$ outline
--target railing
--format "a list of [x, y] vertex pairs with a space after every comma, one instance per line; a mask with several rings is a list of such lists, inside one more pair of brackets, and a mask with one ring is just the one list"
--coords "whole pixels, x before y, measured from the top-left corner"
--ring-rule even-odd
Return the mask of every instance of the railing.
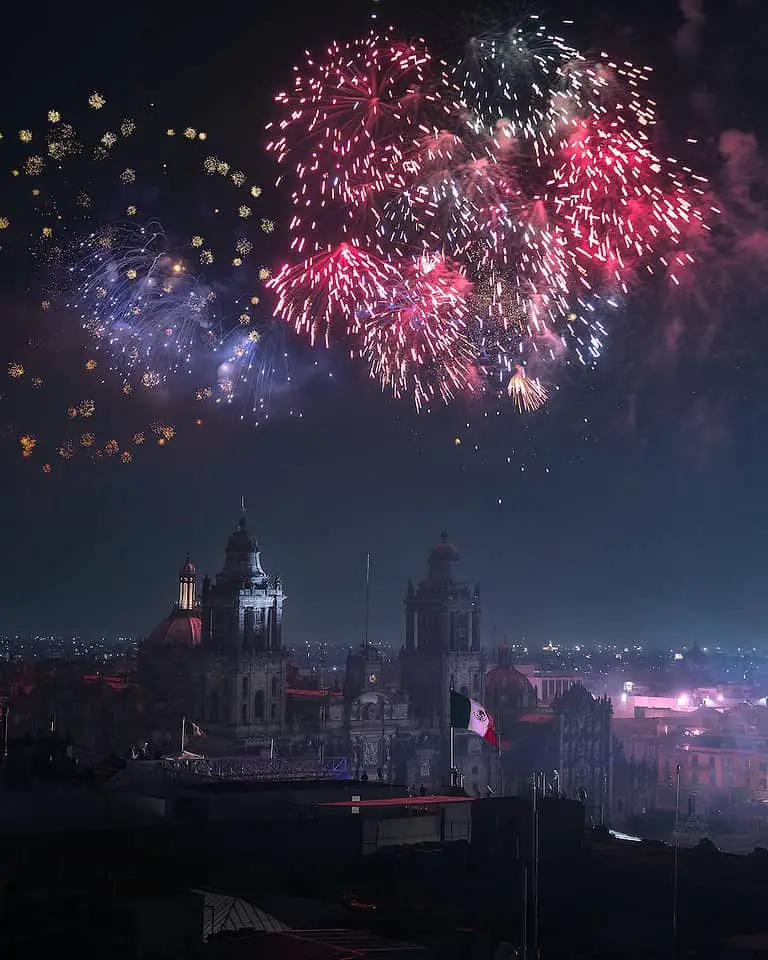
[[283, 781], [306, 780], [350, 780], [349, 761], [347, 757], [328, 758], [321, 762], [313, 759], [287, 758], [224, 757], [195, 760], [162, 760], [161, 770], [171, 778], [202, 778], [218, 781]]

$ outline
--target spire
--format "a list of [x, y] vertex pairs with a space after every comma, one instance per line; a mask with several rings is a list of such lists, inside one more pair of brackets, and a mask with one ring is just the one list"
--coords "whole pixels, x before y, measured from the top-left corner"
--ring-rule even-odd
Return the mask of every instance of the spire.
[[458, 552], [453, 544], [449, 542], [447, 532], [442, 531], [438, 542], [430, 552], [428, 560], [428, 571], [427, 580], [434, 582], [448, 582], [455, 579], [455, 571], [456, 565], [460, 558]]
[[196, 605], [196, 592], [197, 576], [195, 567], [188, 551], [185, 562], [179, 573], [179, 585], [177, 605], [178, 609], [182, 611], [190, 611], [194, 609]]
[[246, 501], [244, 496], [241, 496], [240, 501], [240, 509], [241, 519], [245, 519], [246, 511]]

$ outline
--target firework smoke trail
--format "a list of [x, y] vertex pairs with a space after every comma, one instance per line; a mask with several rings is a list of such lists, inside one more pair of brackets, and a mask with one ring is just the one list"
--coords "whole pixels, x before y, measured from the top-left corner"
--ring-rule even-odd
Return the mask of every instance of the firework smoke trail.
[[[593, 364], [605, 348], [607, 312], [629, 291], [641, 268], [666, 274], [674, 283], [691, 258], [685, 251], [692, 234], [704, 228], [702, 180], [670, 158], [661, 159], [650, 146], [656, 105], [643, 94], [650, 70], [613, 62], [604, 54], [591, 61], [532, 17], [518, 23], [490, 25], [471, 39], [465, 61], [449, 73], [431, 58], [425, 44], [396, 42], [393, 32], [331, 47], [321, 60], [308, 55], [306, 73], [297, 70], [293, 90], [275, 97], [283, 116], [268, 147], [284, 168], [293, 159], [291, 245], [301, 262], [285, 265], [272, 284], [278, 296], [275, 312], [313, 342], [341, 340], [368, 363], [370, 375], [398, 396], [410, 393], [418, 408], [471, 395], [507, 396], [520, 411], [532, 411], [543, 404], [557, 364], [572, 355], [585, 365]], [[438, 263], [444, 256], [452, 259], [453, 294], [427, 274], [414, 279], [413, 264]]]
[[69, 268], [70, 299], [64, 306], [78, 313], [84, 328], [116, 357], [119, 366], [127, 373], [135, 374], [147, 386], [155, 386], [181, 370], [191, 372], [194, 351], [206, 332], [214, 336], [211, 292], [190, 275], [183, 260], [167, 248], [166, 239], [160, 223], [152, 222], [143, 226], [135, 224], [115, 225], [89, 237], [80, 244], [77, 262]]
[[[29, 255], [29, 288], [38, 290], [40, 308], [89, 333], [84, 360], [73, 364], [71, 375], [93, 383], [75, 386], [60, 400], [47, 396], [53, 387], [42, 388], [51, 407], [41, 426], [26, 425], [13, 431], [19, 437], [35, 437], [35, 444], [20, 444], [25, 458], [75, 459], [77, 455], [128, 463], [146, 439], [163, 447], [173, 438], [175, 427], [158, 421], [150, 430], [137, 403], [133, 409], [142, 419], [129, 442], [104, 434], [105, 425], [92, 422], [95, 408], [98, 421], [116, 395], [108, 393], [107, 371], [119, 376], [119, 397], [129, 398], [164, 385], [171, 391], [175, 375], [197, 400], [217, 397], [215, 374], [207, 386], [200, 380], [213, 364], [209, 360], [233, 329], [246, 335], [260, 323], [259, 286], [271, 276], [268, 268], [251, 265], [276, 224], [259, 210], [262, 191], [242, 170], [211, 151], [207, 133], [190, 125], [173, 127], [151, 104], [131, 118], [96, 91], [68, 112], [52, 108], [13, 135], [0, 138], [0, 149], [16, 190], [9, 209], [0, 210], [1, 249]], [[30, 338], [23, 356], [14, 359], [13, 369], [32, 371], [26, 375], [8, 374], [18, 394], [63, 380], [42, 377], [41, 345]], [[267, 375], [268, 364], [254, 364], [241, 371], [254, 373], [247, 404], [263, 420], [273, 391]], [[192, 205], [187, 200], [191, 177], [203, 181]], [[96, 383], [105, 387], [105, 403], [98, 396]], [[89, 429], [75, 433], [86, 415]], [[173, 193], [180, 188], [185, 192], [181, 204]], [[247, 391], [241, 382], [238, 397]]]
[[270, 318], [241, 329], [235, 329], [225, 338], [216, 352], [226, 358], [219, 366], [217, 372], [218, 395], [215, 402], [238, 406], [243, 410], [239, 418], [253, 420], [257, 425], [270, 418], [273, 396], [290, 388], [291, 379], [284, 324]]

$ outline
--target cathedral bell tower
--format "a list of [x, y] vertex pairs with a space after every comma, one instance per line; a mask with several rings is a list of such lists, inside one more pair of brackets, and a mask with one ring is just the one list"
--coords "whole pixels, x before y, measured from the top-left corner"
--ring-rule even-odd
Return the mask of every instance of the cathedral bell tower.
[[204, 720], [219, 734], [252, 747], [267, 742], [279, 732], [285, 714], [285, 662], [282, 646], [282, 617], [284, 597], [281, 578], [264, 572], [259, 544], [249, 533], [243, 503], [240, 520], [228, 539], [223, 567], [212, 584], [206, 577], [201, 600], [203, 645], [206, 655]]
[[404, 681], [415, 715], [422, 720], [433, 720], [440, 728], [448, 726], [450, 712], [449, 693], [452, 681], [456, 690], [482, 702], [484, 677], [484, 658], [480, 645], [480, 589], [478, 584], [472, 588], [459, 577], [460, 555], [444, 531], [438, 542], [429, 553], [426, 578], [416, 587], [409, 582], [405, 601], [406, 619], [403, 657]]
[[177, 606], [177, 610], [189, 612], [195, 609], [196, 605], [196, 584], [197, 578], [196, 569], [190, 558], [188, 553], [186, 561], [179, 574], [179, 580]]

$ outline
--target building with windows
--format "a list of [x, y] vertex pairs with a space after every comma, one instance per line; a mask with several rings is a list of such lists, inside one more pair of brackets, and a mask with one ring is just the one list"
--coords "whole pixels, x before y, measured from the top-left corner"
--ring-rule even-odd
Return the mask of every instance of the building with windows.
[[659, 751], [657, 806], [668, 809], [674, 809], [676, 802], [678, 767], [680, 772], [680, 792], [685, 802], [688, 797], [696, 797], [701, 803], [702, 809], [716, 807], [725, 811], [742, 805], [746, 800], [768, 801], [768, 740], [763, 736], [747, 733], [715, 734], [697, 730], [688, 730], [673, 744]]
[[284, 725], [286, 660], [282, 644], [282, 614], [284, 597], [281, 578], [264, 572], [258, 542], [249, 534], [244, 513], [228, 540], [224, 565], [214, 581], [204, 578], [201, 597], [201, 620], [203, 657], [201, 714], [214, 735], [244, 745], [280, 735]]
[[[203, 748], [211, 754], [306, 758], [346, 757], [354, 776], [433, 789], [449, 781], [450, 687], [482, 702], [485, 695], [485, 656], [480, 643], [480, 591], [460, 578], [460, 555], [444, 533], [429, 554], [426, 576], [416, 588], [409, 582], [405, 600], [405, 643], [399, 659], [387, 660], [374, 646], [365, 644], [348, 655], [342, 689], [329, 688], [325, 671], [317, 672], [315, 685], [297, 677], [282, 643], [282, 615], [285, 598], [281, 578], [265, 571], [258, 541], [250, 534], [244, 512], [227, 542], [224, 563], [214, 581], [205, 576], [198, 598], [196, 570], [189, 559], [180, 572], [178, 599], [170, 615], [152, 633], [141, 649], [142, 675], [152, 699], [162, 704], [167, 727], [174, 731], [183, 715], [194, 717], [207, 733]], [[480, 792], [491, 782], [495, 752], [474, 735], [458, 730], [455, 739], [455, 765], [470, 792]]]
[[523, 664], [517, 664], [515, 669], [529, 680], [541, 705], [550, 705], [574, 686], [583, 686], [583, 678], [577, 673], [553, 673], [549, 671], [543, 671], [533, 665]]
[[285, 598], [281, 578], [266, 571], [258, 542], [250, 533], [244, 512], [227, 542], [223, 566], [213, 581], [205, 576], [198, 598], [196, 571], [189, 558], [180, 572], [177, 604], [144, 644], [141, 660], [151, 700], [148, 715], [176, 731], [183, 715], [192, 718], [205, 730], [205, 742], [195, 747], [211, 757], [247, 757], [258, 766], [260, 760], [289, 759], [305, 765], [341, 758], [353, 777], [432, 790], [450, 782], [450, 687], [485, 705], [495, 717], [504, 755], [468, 731], [454, 730], [454, 766], [470, 796], [486, 792], [524, 792], [531, 777], [546, 770], [554, 791], [584, 799], [596, 823], [607, 807], [611, 774], [611, 702], [594, 699], [573, 676], [530, 676], [512, 665], [508, 649], [501, 648], [497, 665], [489, 670], [481, 640], [480, 588], [462, 578], [460, 554], [444, 532], [428, 554], [426, 574], [417, 586], [408, 582], [405, 598], [404, 643], [398, 658], [389, 659], [367, 642], [348, 654], [342, 684], [330, 686], [326, 670], [302, 677], [283, 646], [282, 617]]

